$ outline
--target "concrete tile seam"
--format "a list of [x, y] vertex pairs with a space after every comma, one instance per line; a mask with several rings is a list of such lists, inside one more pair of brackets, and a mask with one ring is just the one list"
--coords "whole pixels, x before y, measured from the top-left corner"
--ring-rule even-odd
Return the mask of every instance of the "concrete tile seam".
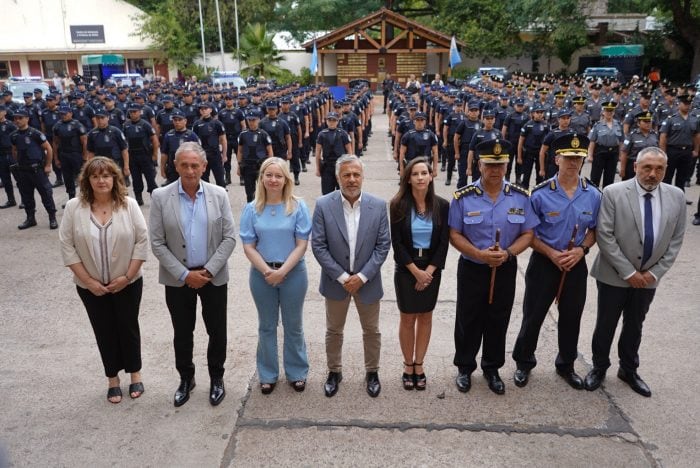
[[240, 405], [237, 410], [238, 414], [233, 429], [229, 435], [228, 442], [222, 454], [220, 466], [222, 468], [226, 468], [230, 466], [234, 460], [237, 441], [237, 436], [239, 428], [240, 428], [239, 421], [244, 418], [244, 414], [246, 406], [252, 394], [252, 384], [256, 378], [257, 371], [253, 371], [251, 377], [248, 379], [248, 383], [245, 394], [240, 400]]

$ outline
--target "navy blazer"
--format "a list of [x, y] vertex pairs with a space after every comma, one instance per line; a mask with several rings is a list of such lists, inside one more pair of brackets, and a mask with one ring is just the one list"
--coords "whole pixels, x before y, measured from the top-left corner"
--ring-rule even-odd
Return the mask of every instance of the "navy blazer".
[[[437, 195], [439, 209], [437, 213], [433, 211], [432, 216], [433, 228], [432, 230], [429, 254], [429, 264], [434, 266], [439, 270], [444, 269], [447, 254], [449, 246], [449, 228], [448, 224], [449, 202]], [[394, 252], [394, 259], [397, 265], [405, 266], [413, 262], [413, 242], [410, 213], [407, 213], [404, 218], [396, 222], [392, 218], [391, 223], [391, 233], [392, 245]]]

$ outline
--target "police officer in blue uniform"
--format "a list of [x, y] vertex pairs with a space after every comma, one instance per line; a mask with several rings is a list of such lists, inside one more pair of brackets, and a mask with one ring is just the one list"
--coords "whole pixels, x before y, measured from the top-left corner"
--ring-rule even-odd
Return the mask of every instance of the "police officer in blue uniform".
[[88, 158], [91, 159], [95, 156], [103, 156], [113, 159], [120, 166], [125, 177], [130, 176], [128, 145], [125, 137], [121, 129], [108, 125], [108, 114], [102, 109], [95, 112], [97, 126], [88, 132], [87, 139], [87, 144]]
[[[505, 117], [501, 131], [504, 138], [508, 140], [513, 148], [517, 148], [522, 127], [529, 119], [528, 115], [524, 111], [524, 99], [518, 98], [514, 100], [514, 110]], [[513, 151], [508, 166], [506, 176], [506, 180], [510, 180], [513, 164], [515, 160], [515, 173], [516, 183], [520, 181], [521, 168], [517, 161], [517, 151]]]
[[277, 101], [269, 100], [265, 106], [267, 114], [264, 118], [260, 120], [259, 127], [266, 132], [270, 136], [273, 152], [273, 156], [278, 157], [284, 160], [291, 160], [292, 144], [289, 125], [278, 117], [279, 107]]
[[[58, 109], [57, 100], [55, 95], [49, 93], [44, 101], [44, 108], [40, 111], [41, 125], [41, 129], [48, 141], [53, 142], [53, 128], [61, 119]], [[55, 172], [56, 178], [53, 187], [57, 187], [63, 185], [63, 175], [58, 160], [54, 150], [54, 157], [52, 161], [54, 174]]]
[[16, 202], [14, 192], [10, 167], [14, 162], [12, 155], [12, 145], [10, 135], [17, 130], [17, 126], [6, 118], [7, 113], [7, 109], [5, 105], [0, 105], [0, 178], [7, 196], [7, 200], [4, 204], [0, 205], [0, 209], [10, 208], [16, 206]]
[[21, 198], [26, 214], [26, 220], [17, 227], [22, 230], [38, 225], [35, 218], [35, 209], [34, 190], [36, 189], [40, 196], [43, 204], [48, 213], [50, 229], [57, 229], [56, 210], [53, 198], [52, 188], [47, 175], [53, 170], [51, 163], [53, 154], [51, 146], [43, 133], [29, 125], [29, 114], [26, 109], [18, 109], [13, 116], [17, 130], [11, 134], [10, 141], [12, 145], [14, 163], [11, 167], [16, 179]]
[[139, 205], [144, 205], [142, 194], [144, 188], [143, 179], [146, 178], [146, 187], [149, 194], [157, 188], [155, 177], [155, 167], [157, 163], [159, 151], [159, 142], [155, 130], [146, 120], [142, 119], [141, 106], [135, 103], [130, 105], [128, 112], [129, 119], [124, 125], [124, 135], [128, 143], [130, 169], [133, 176], [133, 187], [135, 199]]
[[223, 124], [218, 120], [212, 118], [213, 105], [208, 102], [203, 102], [199, 104], [200, 118], [193, 125], [192, 130], [201, 139], [201, 144], [207, 155], [207, 165], [204, 173], [202, 179], [208, 182], [210, 171], [213, 173], [217, 186], [226, 187], [224, 169], [224, 164], [227, 152], [225, 130]]
[[570, 126], [573, 112], [569, 109], [563, 109], [558, 112], [558, 126], [550, 130], [545, 137], [540, 148], [539, 158], [540, 164], [538, 173], [542, 180], [553, 177], [557, 173], [558, 168], [555, 162], [555, 156], [551, 150], [550, 146], [554, 140], [563, 134], [571, 134], [575, 133]]
[[637, 156], [642, 149], [649, 147], [658, 146], [658, 134], [652, 128], [653, 115], [651, 111], [640, 111], [636, 117], [637, 124], [635, 129], [624, 139], [620, 153], [620, 176], [622, 180], [628, 180], [635, 176], [634, 166]]
[[521, 168], [520, 174], [521, 178], [515, 183], [529, 189], [531, 173], [534, 165], [536, 176], [536, 183], [539, 184], [544, 178], [540, 176], [539, 153], [545, 137], [549, 131], [549, 126], [544, 119], [545, 109], [541, 104], [537, 103], [532, 109], [532, 118], [522, 126], [517, 148], [517, 163]]
[[183, 113], [178, 109], [174, 109], [169, 113], [168, 118], [174, 128], [170, 130], [163, 136], [162, 143], [160, 147], [161, 157], [160, 167], [161, 175], [166, 180], [167, 184], [174, 182], [179, 176], [176, 171], [175, 166], [175, 154], [180, 145], [186, 142], [195, 142], [200, 144], [199, 137], [191, 130], [187, 128], [187, 120]]
[[405, 165], [413, 159], [419, 157], [424, 157], [431, 162], [432, 176], [437, 177], [438, 155], [438, 141], [437, 137], [431, 130], [426, 128], [426, 124], [427, 116], [422, 112], [417, 112], [414, 117], [415, 128], [402, 136], [400, 148], [399, 163], [400, 161], [400, 174], [403, 174]]
[[485, 141], [498, 139], [502, 139], [500, 129], [495, 128], [495, 111], [492, 109], [484, 109], [482, 113], [482, 120], [483, 126], [475, 132], [469, 145], [469, 151], [467, 157], [466, 173], [459, 172], [458, 187], [466, 186], [467, 182], [467, 177], [472, 176], [472, 182], [480, 178], [480, 166], [478, 163], [479, 154], [478, 145]]
[[291, 107], [292, 101], [291, 97], [287, 96], [281, 99], [281, 111], [279, 117], [286, 122], [290, 129], [290, 134], [292, 145], [292, 157], [290, 164], [294, 178], [295, 185], [300, 185], [299, 177], [302, 167], [301, 162], [303, 143], [303, 132], [301, 122], [297, 114], [291, 111]]
[[451, 185], [452, 170], [454, 170], [455, 160], [457, 161], [458, 181], [458, 187], [466, 186], [466, 179], [468, 156], [471, 142], [475, 133], [479, 131], [482, 127], [479, 116], [480, 103], [476, 99], [468, 102], [468, 108], [466, 118], [459, 123], [456, 129], [452, 142], [450, 142], [454, 147], [454, 159], [448, 159], [447, 177], [444, 185]]
[[455, 135], [460, 127], [460, 124], [468, 118], [464, 111], [464, 102], [460, 99], [455, 99], [453, 107], [443, 119], [442, 124], [442, 141], [443, 155], [441, 167], [442, 172], [446, 170], [448, 163], [450, 167], [450, 172], [448, 172], [447, 179], [450, 180], [454, 169], [457, 151], [454, 144]]
[[602, 104], [602, 119], [597, 122], [592, 128], [588, 137], [590, 144], [588, 150], [588, 161], [592, 163], [591, 172], [591, 182], [599, 187], [602, 175], [602, 187], [612, 184], [614, 181], [619, 155], [620, 147], [624, 139], [622, 126], [618, 121], [614, 119], [614, 112], [617, 106], [615, 102], [607, 101]]
[[265, 159], [273, 156], [272, 143], [269, 135], [263, 130], [259, 128], [259, 123], [260, 117], [257, 111], [251, 110], [246, 116], [247, 128], [240, 133], [238, 140], [238, 146], [237, 159], [238, 163], [237, 174], [243, 178], [247, 202], [251, 202], [255, 196], [256, 185], [260, 167]]
[[[566, 274], [558, 304], [558, 341], [559, 351], [555, 363], [557, 373], [574, 389], [583, 389], [583, 379], [574, 371], [574, 363], [578, 354], [577, 347], [581, 318], [586, 299], [588, 270], [585, 260], [586, 255], [595, 243], [595, 231], [602, 193], [596, 187], [579, 175], [588, 147], [588, 138], [574, 134], [562, 134], [552, 144], [556, 163], [559, 169], [556, 175], [535, 187], [530, 197], [533, 210], [540, 222], [535, 228], [532, 244], [533, 251], [526, 271], [522, 323], [513, 351], [513, 358], [518, 366], [513, 378], [517, 387], [527, 386], [530, 372], [537, 364], [535, 352], [542, 323], [558, 293], [562, 275]], [[572, 237], [573, 245], [569, 248]]]
[[224, 126], [227, 143], [226, 161], [224, 165], [225, 177], [225, 181], [227, 185], [231, 183], [231, 174], [232, 162], [237, 152], [237, 144], [238, 137], [245, 126], [245, 117], [242, 111], [234, 106], [235, 102], [233, 94], [228, 94], [224, 96], [225, 107], [219, 111], [218, 118]]
[[698, 126], [698, 118], [689, 113], [692, 99], [689, 94], [685, 93], [678, 96], [678, 112], [664, 121], [659, 129], [659, 147], [666, 152], [668, 159], [668, 164], [663, 183], [673, 184], [685, 192], [685, 183], [691, 178], [695, 162], [697, 161], [700, 144], [700, 130]]
[[326, 117], [327, 128], [325, 128], [318, 133], [315, 146], [316, 172], [317, 177], [321, 177], [321, 187], [323, 196], [339, 188], [335, 172], [335, 165], [338, 158], [344, 154], [352, 154], [351, 139], [347, 132], [338, 127], [339, 115], [335, 112], [329, 112]]
[[75, 182], [85, 160], [87, 160], [87, 131], [83, 124], [73, 118], [73, 109], [69, 106], [61, 106], [58, 111], [62, 119], [53, 127], [52, 135], [54, 158], [64, 174], [66, 191], [70, 200], [76, 196], [76, 186]]
[[[458, 283], [455, 329], [455, 351], [454, 365], [458, 367], [457, 387], [460, 392], [468, 392], [471, 386], [471, 374], [477, 367], [476, 356], [483, 341], [481, 367], [489, 387], [495, 394], [504, 394], [505, 388], [497, 370], [505, 364], [506, 333], [514, 300], [517, 268], [516, 256], [528, 248], [533, 236], [533, 229], [539, 222], [531, 207], [528, 192], [504, 180], [511, 148], [509, 141], [498, 138], [482, 142], [478, 147], [481, 178], [474, 183], [457, 191], [450, 205], [448, 221], [451, 242], [461, 254], [458, 266]], [[500, 233], [500, 241], [496, 248], [496, 232]]]

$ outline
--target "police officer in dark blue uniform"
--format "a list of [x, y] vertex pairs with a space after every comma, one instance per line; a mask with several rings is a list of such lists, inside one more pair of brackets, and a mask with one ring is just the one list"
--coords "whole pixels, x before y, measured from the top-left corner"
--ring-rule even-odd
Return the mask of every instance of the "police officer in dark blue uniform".
[[87, 160], [87, 131], [81, 123], [73, 118], [73, 109], [69, 106], [62, 106], [58, 109], [62, 120], [55, 124], [52, 131], [53, 141], [54, 158], [62, 170], [65, 180], [66, 191], [70, 200], [76, 196], [76, 186], [75, 182], [85, 160]]
[[218, 118], [224, 126], [227, 143], [226, 161], [224, 165], [225, 177], [225, 181], [227, 185], [231, 183], [231, 171], [233, 159], [235, 159], [237, 153], [238, 137], [245, 126], [245, 117], [242, 111], [234, 106], [235, 100], [233, 94], [226, 94], [224, 98], [225, 106], [219, 112]]
[[155, 167], [157, 163], [159, 151], [159, 142], [155, 130], [146, 120], [142, 119], [141, 106], [135, 103], [130, 105], [128, 112], [129, 119], [124, 125], [124, 135], [128, 142], [130, 171], [133, 175], [133, 188], [136, 201], [140, 205], [144, 205], [142, 194], [144, 188], [143, 179], [146, 178], [146, 187], [149, 194], [158, 187], [155, 180]]
[[291, 97], [287, 96], [281, 99], [281, 106], [280, 119], [285, 121], [289, 127], [292, 144], [292, 157], [290, 164], [294, 177], [295, 185], [300, 185], [299, 177], [302, 167], [301, 162], [303, 143], [303, 132], [301, 122], [297, 114], [291, 111], [291, 107], [292, 101]]
[[93, 108], [86, 103], [84, 94], [80, 93], [76, 93], [73, 107], [73, 118], [81, 122], [88, 132], [95, 126], [95, 113]]
[[[41, 129], [48, 141], [53, 142], [53, 128], [61, 119], [58, 110], [57, 100], [55, 95], [49, 94], [44, 101], [44, 106], [40, 113], [41, 123]], [[54, 157], [52, 161], [54, 174], [55, 172], [56, 179], [52, 187], [57, 187], [63, 185], [63, 176], [61, 168], [56, 164], [60, 164], [54, 150]]]
[[224, 125], [220, 121], [212, 118], [213, 105], [208, 102], [203, 102], [199, 104], [200, 119], [195, 122], [192, 128], [193, 132], [199, 137], [201, 144], [207, 155], [207, 166], [203, 175], [202, 179], [208, 182], [210, 171], [213, 173], [217, 186], [225, 187], [226, 185], [223, 165], [226, 159], [227, 145]]
[[175, 154], [180, 145], [186, 142], [195, 142], [200, 144], [199, 137], [186, 126], [186, 118], [180, 110], [175, 109], [170, 112], [168, 117], [174, 128], [170, 130], [163, 136], [162, 143], [160, 147], [161, 155], [160, 169], [161, 175], [167, 182], [167, 184], [171, 183], [178, 179], [178, 175], [175, 168]]
[[[474, 183], [457, 191], [450, 205], [448, 221], [451, 242], [461, 254], [458, 264], [456, 318], [454, 335], [456, 348], [454, 362], [459, 371], [456, 381], [458, 391], [467, 392], [471, 386], [471, 374], [477, 367], [476, 356], [483, 341], [481, 366], [490, 389], [497, 394], [504, 394], [505, 388], [497, 370], [505, 364], [506, 333], [514, 300], [517, 268], [516, 256], [528, 248], [533, 236], [533, 229], [539, 222], [531, 207], [528, 192], [504, 180], [511, 147], [508, 141], [500, 139], [485, 140], [478, 147], [481, 178]], [[497, 246], [497, 234], [500, 238]]]
[[426, 127], [427, 116], [422, 112], [417, 112], [414, 117], [414, 122], [415, 128], [403, 135], [401, 140], [399, 157], [400, 165], [400, 174], [403, 174], [405, 165], [413, 159], [419, 157], [424, 157], [431, 162], [432, 177], [437, 177], [438, 157], [438, 139], [434, 132]]
[[563, 109], [558, 112], [558, 126], [550, 130], [545, 137], [542, 143], [539, 154], [539, 175], [542, 180], [553, 177], [557, 173], [558, 168], [555, 162], [555, 156], [551, 150], [550, 146], [554, 140], [563, 134], [570, 134], [575, 133], [570, 126], [571, 122], [572, 112], [570, 109]]
[[171, 118], [175, 109], [172, 96], [167, 95], [162, 98], [163, 105], [163, 109], [157, 112], [155, 116], [159, 138], [162, 142], [164, 135], [174, 128]]
[[566, 275], [558, 302], [558, 343], [559, 351], [555, 363], [558, 374], [574, 389], [583, 389], [583, 379], [574, 371], [574, 363], [578, 355], [577, 347], [581, 319], [586, 299], [588, 270], [584, 257], [595, 243], [595, 231], [602, 193], [597, 188], [579, 174], [584, 159], [587, 155], [588, 142], [586, 137], [573, 134], [563, 134], [552, 142], [556, 163], [559, 169], [557, 175], [538, 185], [531, 194], [532, 209], [541, 222], [535, 228], [532, 244], [533, 250], [526, 272], [522, 324], [513, 351], [513, 359], [518, 363], [513, 382], [521, 388], [528, 383], [530, 371], [537, 363], [535, 352], [542, 323], [558, 293], [562, 275]]
[[335, 172], [335, 165], [338, 158], [344, 154], [352, 154], [352, 149], [350, 136], [342, 129], [338, 127], [339, 115], [335, 112], [329, 112], [326, 117], [327, 128], [325, 128], [318, 133], [315, 146], [316, 173], [317, 177], [321, 177], [321, 187], [323, 196], [339, 188]]
[[95, 111], [96, 127], [88, 132], [87, 139], [88, 160], [96, 156], [103, 156], [113, 159], [120, 166], [125, 177], [130, 176], [128, 145], [125, 137], [121, 129], [108, 125], [108, 114], [102, 109]]
[[544, 118], [545, 108], [537, 102], [531, 110], [532, 118], [522, 126], [517, 148], [517, 162], [521, 167], [520, 177], [517, 184], [529, 189], [530, 180], [533, 164], [535, 168], [536, 182], [538, 185], [544, 178], [540, 176], [539, 153], [545, 137], [550, 130]]
[[500, 130], [495, 128], [495, 111], [492, 109], [484, 109], [482, 113], [482, 122], [483, 126], [475, 132], [469, 145], [469, 151], [467, 157], [466, 173], [460, 172], [458, 182], [459, 187], [467, 185], [467, 177], [471, 176], [473, 181], [477, 180], [480, 176], [480, 167], [478, 163], [479, 152], [478, 145], [485, 141], [497, 139], [503, 139]]
[[455, 99], [453, 107], [443, 119], [442, 124], [442, 142], [443, 154], [441, 170], [446, 171], [448, 163], [451, 169], [447, 176], [448, 180], [451, 178], [454, 168], [458, 149], [455, 148], [454, 139], [457, 132], [462, 122], [468, 118], [464, 111], [464, 102], [460, 99]]
[[104, 112], [106, 112], [108, 116], [108, 125], [110, 125], [121, 129], [126, 120], [126, 113], [121, 108], [116, 106], [115, 97], [110, 94], [106, 94], [104, 100]]
[[40, 196], [43, 204], [48, 213], [50, 229], [57, 229], [56, 210], [53, 198], [52, 189], [48, 176], [52, 169], [52, 149], [44, 134], [29, 125], [29, 114], [26, 109], [18, 109], [13, 116], [17, 130], [11, 134], [10, 139], [12, 146], [14, 163], [11, 167], [16, 179], [21, 198], [26, 214], [26, 220], [17, 227], [21, 230], [36, 226], [34, 192], [35, 188]]
[[252, 110], [246, 116], [247, 128], [240, 133], [238, 140], [238, 147], [237, 158], [238, 164], [237, 175], [242, 177], [245, 185], [246, 201], [249, 202], [254, 199], [257, 179], [259, 174], [260, 167], [265, 158], [273, 157], [272, 142], [267, 132], [259, 128], [260, 115], [256, 111]]
[[0, 209], [9, 208], [16, 205], [10, 167], [14, 162], [12, 155], [12, 145], [10, 135], [17, 130], [17, 126], [6, 118], [7, 113], [7, 109], [5, 105], [0, 105], [0, 178], [7, 196], [7, 200], [4, 204], [0, 205]]
[[278, 117], [279, 107], [277, 101], [271, 100], [266, 102], [265, 106], [267, 114], [259, 123], [259, 128], [265, 131], [270, 136], [273, 152], [273, 156], [278, 157], [284, 160], [291, 160], [292, 144], [289, 125], [286, 122]]
[[[479, 119], [479, 113], [480, 105], [479, 101], [473, 100], [468, 103], [468, 108], [466, 118], [459, 123], [457, 127], [452, 141], [454, 158], [457, 162], [458, 180], [458, 187], [466, 185], [466, 177], [469, 148], [474, 134], [483, 127]], [[455, 160], [448, 160], [447, 175], [445, 185], [451, 185], [452, 172]]]
[[635, 129], [625, 138], [620, 151], [620, 176], [622, 180], [628, 180], [635, 176], [634, 166], [638, 153], [645, 148], [658, 146], [658, 134], [652, 128], [652, 123], [653, 115], [651, 111], [641, 111], [636, 117], [637, 124]]

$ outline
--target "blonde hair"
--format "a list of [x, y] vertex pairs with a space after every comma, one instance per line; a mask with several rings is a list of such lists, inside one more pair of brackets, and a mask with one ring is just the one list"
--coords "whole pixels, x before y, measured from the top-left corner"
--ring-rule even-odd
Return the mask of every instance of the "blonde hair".
[[285, 179], [285, 183], [282, 192], [282, 201], [285, 205], [285, 215], [291, 215], [297, 205], [296, 200], [300, 198], [293, 195], [293, 179], [291, 175], [286, 161], [277, 157], [270, 157], [265, 159], [260, 168], [257, 182], [254, 203], [255, 201], [255, 209], [258, 214], [262, 213], [267, 202], [267, 193], [263, 181], [264, 173], [270, 166], [275, 165], [279, 167]]

